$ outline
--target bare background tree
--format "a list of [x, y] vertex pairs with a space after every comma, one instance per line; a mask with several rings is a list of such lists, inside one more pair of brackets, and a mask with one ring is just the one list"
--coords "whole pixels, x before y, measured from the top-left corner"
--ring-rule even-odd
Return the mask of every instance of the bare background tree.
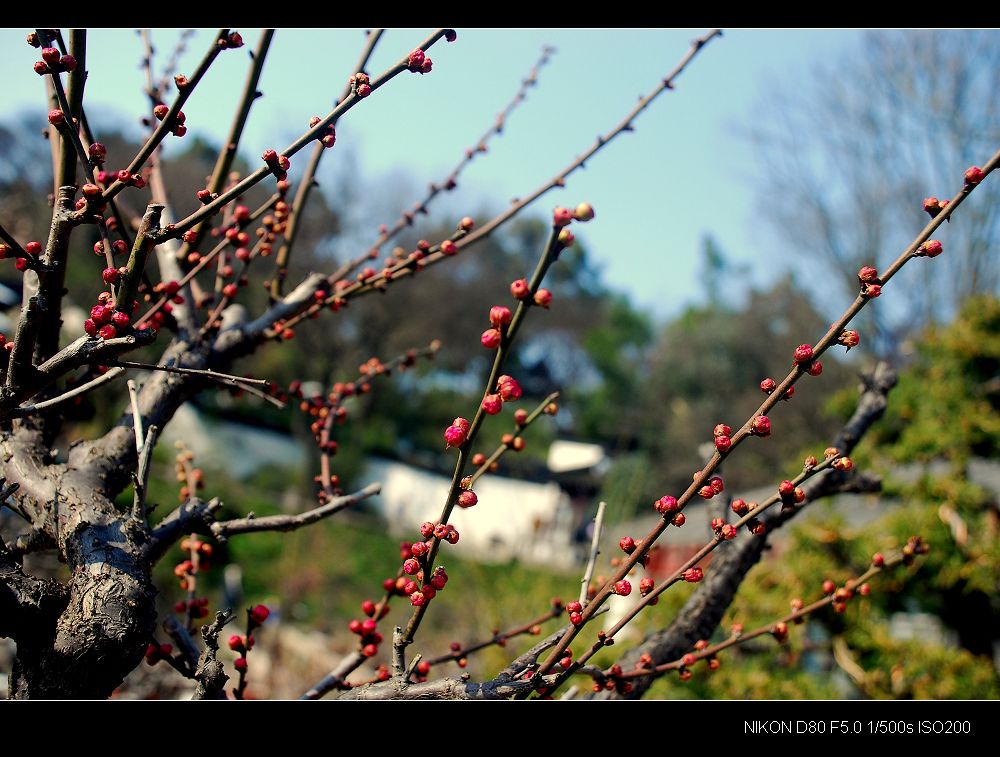
[[[843, 295], [854, 290], [858, 268], [881, 256], [911, 220], [912, 196], [944, 198], [951, 165], [970, 164], [1000, 141], [1000, 47], [995, 30], [868, 31], [856, 50], [766, 91], [755, 113], [750, 135], [760, 149], [760, 211], [794, 264], [814, 273], [821, 268], [836, 271]], [[875, 338], [865, 343], [875, 355], [890, 356], [923, 327], [946, 318], [970, 295], [996, 292], [1000, 282], [1000, 187], [984, 187], [985, 200], [949, 228], [949, 256], [940, 268], [921, 270], [919, 290], [885, 308], [872, 309], [861, 322], [874, 328]]]

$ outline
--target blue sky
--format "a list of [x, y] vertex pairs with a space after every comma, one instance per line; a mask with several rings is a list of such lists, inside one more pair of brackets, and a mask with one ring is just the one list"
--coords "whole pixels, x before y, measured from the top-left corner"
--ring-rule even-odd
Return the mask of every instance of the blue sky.
[[[756, 278], [772, 258], [771, 231], [754, 219], [756, 162], [751, 142], [741, 132], [755, 120], [769, 118], [757, 105], [767, 88], [807, 81], [801, 74], [822, 60], [846, 54], [861, 36], [856, 30], [735, 30], [709, 44], [677, 81], [676, 91], [662, 95], [636, 122], [636, 132], [623, 135], [571, 178], [566, 189], [543, 198], [533, 212], [546, 213], [555, 205], [591, 201], [598, 219], [579, 230], [610, 283], [662, 318], [703, 296], [698, 273], [702, 235], [712, 233], [734, 260], [749, 263]], [[379, 186], [408, 186], [415, 201], [427, 181], [443, 177], [512, 96], [545, 43], [558, 50], [501, 137], [463, 174], [461, 203], [451, 197], [435, 206], [437, 218], [456, 218], [485, 208], [492, 197], [495, 209], [544, 182], [613, 125], [679, 60], [702, 29], [487, 29], [458, 29], [458, 41], [433, 47], [434, 70], [427, 76], [403, 74], [349, 113], [338, 129], [338, 144], [326, 161], [362, 175]], [[282, 29], [276, 33], [260, 87], [265, 96], [256, 103], [240, 150], [254, 158], [267, 147], [281, 148], [304, 130], [311, 115], [325, 115], [356, 59], [363, 40], [362, 31]], [[88, 112], [116, 113], [131, 127], [146, 110], [139, 38], [132, 30], [95, 30], [89, 37]], [[241, 29], [248, 47], [223, 54], [185, 108], [189, 130], [219, 141], [227, 129], [259, 29]], [[30, 68], [38, 53], [22, 41], [27, 30], [1, 30], [5, 72], [4, 110], [9, 113], [44, 102], [43, 82]], [[428, 29], [390, 30], [381, 41], [369, 70], [379, 73], [426, 36]], [[189, 74], [208, 45], [213, 31], [200, 31], [190, 42], [179, 69]], [[178, 38], [175, 30], [153, 30], [161, 66]], [[371, 217], [372, 237], [378, 224], [392, 216]]]

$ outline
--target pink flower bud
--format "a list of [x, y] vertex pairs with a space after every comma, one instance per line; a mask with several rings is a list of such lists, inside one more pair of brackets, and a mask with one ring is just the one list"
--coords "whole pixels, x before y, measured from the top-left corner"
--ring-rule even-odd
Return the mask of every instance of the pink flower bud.
[[482, 346], [488, 349], [496, 349], [500, 346], [502, 339], [501, 332], [494, 327], [483, 332], [481, 336], [481, 342]]
[[503, 402], [501, 398], [498, 394], [489, 394], [484, 397], [481, 403], [482, 410], [489, 415], [496, 415], [501, 412]]
[[542, 288], [536, 292], [534, 299], [535, 304], [547, 309], [548, 309], [552, 300], [552, 295], [549, 290]]
[[511, 283], [510, 290], [512, 296], [519, 300], [526, 300], [530, 295], [530, 288], [526, 279], [518, 279]]
[[512, 314], [509, 308], [502, 306], [495, 306], [490, 309], [489, 318], [492, 325], [498, 328], [506, 325], [510, 323], [512, 319]]
[[985, 172], [980, 168], [976, 166], [972, 166], [966, 170], [965, 175], [964, 173], [965, 185], [972, 186], [979, 184], [985, 177]]

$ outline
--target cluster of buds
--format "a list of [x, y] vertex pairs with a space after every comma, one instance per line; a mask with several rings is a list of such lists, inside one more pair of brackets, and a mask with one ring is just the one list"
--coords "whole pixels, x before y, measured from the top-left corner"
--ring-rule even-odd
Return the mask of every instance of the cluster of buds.
[[[57, 48], [49, 47], [43, 47], [41, 51], [42, 60], [36, 61], [33, 66], [35, 72], [40, 75], [55, 74], [74, 71], [79, 63], [73, 55], [62, 55]], [[33, 33], [27, 36], [27, 44], [37, 48], [41, 47], [41, 41], [37, 34]]]
[[[131, 318], [128, 314], [117, 309], [111, 292], [105, 291], [99, 294], [97, 304], [91, 308], [88, 319], [84, 321], [84, 329], [88, 336], [95, 337], [106, 340], [127, 334], [131, 329]], [[103, 272], [104, 280], [110, 283], [116, 283], [122, 274], [121, 269], [108, 269]], [[139, 306], [138, 301], [133, 301], [133, 315]]]
[[372, 91], [370, 84], [370, 79], [366, 73], [359, 72], [349, 77], [349, 84], [353, 92], [360, 98], [364, 98], [370, 95]]
[[[793, 354], [793, 365], [803, 366], [809, 375], [818, 376], [822, 373], [823, 367], [821, 363], [814, 359], [814, 351], [811, 345], [803, 344], [796, 348]], [[794, 387], [790, 387], [788, 391], [784, 395], [783, 399], [791, 398]]]
[[510, 309], [504, 306], [497, 306], [491, 308], [489, 312], [489, 319], [492, 326], [481, 334], [481, 343], [484, 348], [492, 350], [498, 349], [502, 344], [504, 335], [507, 327], [512, 321], [513, 315]]
[[498, 380], [496, 391], [485, 396], [481, 404], [482, 411], [489, 415], [495, 415], [500, 413], [505, 402], [510, 402], [517, 401], [523, 395], [523, 391], [519, 383], [512, 377], [508, 375], [501, 375]]
[[[336, 133], [335, 126], [331, 123], [325, 127], [317, 138], [326, 148], [332, 148], [336, 141]], [[317, 126], [322, 120], [317, 116], [313, 116], [309, 122], [309, 128], [311, 129]]]
[[234, 31], [219, 37], [217, 41], [218, 47], [222, 49], [236, 49], [240, 48], [245, 44], [242, 35], [238, 32]]
[[173, 646], [170, 644], [159, 644], [151, 641], [148, 645], [144, 656], [146, 663], [152, 666], [156, 664], [161, 660], [171, 658], [173, 653]]
[[908, 566], [912, 564], [915, 556], [925, 554], [929, 551], [929, 547], [920, 536], [911, 536], [901, 551], [902, 555], [903, 563]]
[[420, 527], [420, 532], [424, 539], [435, 539], [445, 541], [453, 545], [458, 543], [460, 537], [457, 529], [452, 524], [424, 522]]
[[[186, 116], [183, 111], [179, 111], [171, 120], [168, 125], [170, 132], [175, 136], [182, 137], [187, 133]], [[170, 109], [167, 105], [160, 103], [153, 107], [153, 114], [157, 121], [163, 121], [169, 114]]]
[[724, 518], [713, 518], [710, 525], [717, 538], [721, 540], [732, 540], [737, 535], [737, 531], [734, 525], [726, 523]]
[[[406, 542], [401, 543], [401, 555], [404, 559], [402, 570], [403, 575], [395, 580], [394, 588], [396, 593], [409, 597], [411, 604], [416, 607], [422, 606], [434, 598], [437, 592], [444, 589], [448, 581], [448, 574], [443, 566], [437, 566], [429, 577], [425, 576], [422, 560], [433, 548], [434, 541], [430, 538], [426, 541]], [[437, 526], [429, 530], [432, 538], [437, 532]], [[426, 522], [421, 529], [422, 534], [431, 524]], [[442, 528], [445, 540], [450, 532]]]
[[207, 617], [209, 613], [208, 607], [209, 601], [207, 597], [196, 597], [186, 600], [182, 600], [174, 604], [174, 609], [177, 614], [186, 616], [195, 619], [202, 619]]
[[[734, 513], [741, 518], [759, 507], [757, 502], [747, 502], [740, 498], [732, 500], [731, 508]], [[749, 532], [754, 535], [759, 535], [764, 533], [766, 529], [765, 523], [756, 518], [751, 518], [746, 522], [746, 526]]]
[[371, 616], [362, 621], [355, 619], [351, 621], [348, 625], [349, 630], [360, 637], [359, 642], [360, 650], [362, 655], [369, 658], [374, 657], [378, 652], [378, 647], [384, 640], [383, 635], [377, 629], [377, 622]]
[[287, 156], [281, 155], [279, 156], [275, 150], [271, 149], [267, 149], [262, 154], [262, 158], [269, 168], [279, 181], [283, 181], [287, 179], [287, 172], [290, 167], [290, 161]]
[[877, 269], [871, 266], [864, 266], [859, 269], [858, 276], [860, 287], [860, 292], [862, 296], [872, 299], [880, 296], [882, 282], [878, 275]]
[[588, 203], [581, 203], [572, 211], [563, 207], [556, 207], [553, 213], [553, 226], [561, 229], [557, 240], [561, 248], [571, 247], [575, 242], [575, 237], [568, 227], [572, 221], [585, 222], [592, 220], [595, 216], [592, 206]]
[[178, 441], [174, 444], [178, 451], [175, 457], [175, 475], [178, 482], [183, 484], [179, 490], [178, 498], [182, 502], [186, 501], [204, 487], [204, 475], [202, 469], [190, 466], [194, 459], [194, 453], [182, 442]]
[[433, 64], [431, 58], [427, 57], [424, 51], [418, 48], [412, 51], [409, 55], [407, 61], [407, 68], [410, 72], [424, 74], [429, 73], [432, 69]]
[[[129, 251], [126, 244], [123, 240], [116, 240], [111, 243], [112, 255], [122, 255]], [[103, 257], [105, 256], [105, 247], [103, 241], [99, 241], [94, 244], [93, 250], [95, 255]]]
[[620, 665], [616, 663], [611, 666], [607, 671], [602, 674], [594, 674], [593, 692], [608, 691], [614, 691], [623, 695], [627, 695], [633, 691], [634, 685], [627, 679], [623, 677], [623, 671]]
[[792, 482], [788, 480], [783, 480], [778, 487], [778, 492], [782, 505], [783, 510], [792, 508], [796, 505], [804, 502], [806, 498], [804, 490], [797, 486]]
[[238, 653], [239, 657], [234, 662], [234, 666], [240, 674], [240, 681], [239, 686], [235, 693], [238, 699], [242, 699], [246, 684], [246, 673], [248, 669], [247, 653], [255, 646], [254, 631], [264, 623], [270, 615], [270, 609], [261, 603], [247, 609], [247, 627], [245, 635], [233, 634], [228, 638], [228, 645], [231, 650]]
[[550, 307], [552, 300], [552, 294], [548, 289], [540, 288], [532, 295], [529, 282], [524, 278], [518, 279], [511, 283], [510, 288], [511, 295], [517, 300], [526, 301], [531, 301], [536, 305], [540, 306], [546, 309]]
[[15, 250], [6, 243], [0, 242], [0, 259], [15, 257], [15, 268], [19, 271], [24, 271], [29, 269], [36, 270], [39, 266], [39, 256], [42, 252], [43, 248], [41, 243], [37, 241], [31, 241], [24, 245], [24, 252], [26, 256]]
[[[698, 490], [698, 495], [704, 499], [708, 500], [723, 492], [725, 488], [722, 478], [718, 476], [714, 476], [709, 479], [707, 483]], [[695, 479], [702, 474], [700, 471], [693, 475]]]
[[720, 423], [714, 427], [714, 442], [717, 449], [722, 455], [726, 453], [732, 448], [732, 441], [731, 437], [732, 431], [731, 427], [725, 424]]
[[675, 497], [668, 495], [664, 495], [654, 503], [654, 509], [666, 519], [670, 521], [674, 526], [679, 527], [683, 526], [687, 519], [682, 512], [679, 512], [680, 508], [679, 502]]

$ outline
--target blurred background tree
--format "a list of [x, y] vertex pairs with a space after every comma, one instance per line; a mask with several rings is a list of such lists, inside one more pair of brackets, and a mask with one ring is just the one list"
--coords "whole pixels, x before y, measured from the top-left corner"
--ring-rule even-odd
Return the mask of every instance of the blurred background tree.
[[[770, 224], [778, 247], [799, 267], [811, 272], [836, 270], [838, 287], [817, 294], [837, 302], [857, 291], [857, 269], [885, 257], [916, 225], [918, 198], [946, 194], [957, 166], [974, 165], [981, 155], [991, 153], [1000, 139], [1000, 48], [993, 30], [868, 31], [854, 54], [826, 62], [806, 76], [771, 86], [755, 110], [749, 135], [759, 149], [761, 168], [753, 179], [758, 188], [760, 215]], [[906, 344], [905, 339], [930, 324], [949, 320], [970, 295], [996, 292], [1000, 281], [1000, 259], [995, 253], [1000, 234], [1000, 187], [989, 186], [983, 202], [948, 227], [942, 266], [922, 266], [912, 296], [866, 311], [860, 324], [872, 336], [861, 345], [870, 354], [891, 358]]]

